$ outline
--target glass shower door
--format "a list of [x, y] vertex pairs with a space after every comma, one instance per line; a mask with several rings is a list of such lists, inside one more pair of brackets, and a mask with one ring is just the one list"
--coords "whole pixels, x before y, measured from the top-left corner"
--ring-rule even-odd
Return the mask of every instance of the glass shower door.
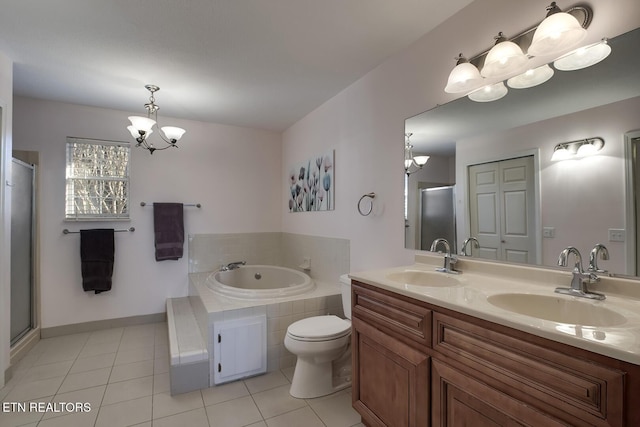
[[34, 320], [34, 274], [33, 263], [34, 219], [34, 167], [14, 158], [12, 162], [11, 195], [11, 322], [10, 327], [11, 339], [12, 346], [33, 328]]

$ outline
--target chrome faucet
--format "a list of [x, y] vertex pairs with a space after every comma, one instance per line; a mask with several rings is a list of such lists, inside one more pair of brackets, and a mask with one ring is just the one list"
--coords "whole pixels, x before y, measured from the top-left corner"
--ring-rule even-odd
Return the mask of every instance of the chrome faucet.
[[454, 266], [457, 261], [455, 255], [452, 256], [449, 242], [443, 238], [439, 238], [434, 240], [431, 246], [430, 250], [434, 252], [436, 251], [439, 244], [443, 244], [445, 251], [444, 262], [444, 266], [441, 268], [437, 268], [436, 271], [443, 272], [451, 274], [459, 274], [460, 272], [454, 269]]
[[594, 273], [584, 272], [582, 265], [582, 258], [578, 250], [574, 246], [570, 246], [564, 249], [563, 249], [559, 256], [558, 261], [558, 266], [566, 267], [569, 255], [573, 254], [575, 258], [575, 263], [572, 273], [571, 288], [560, 287], [556, 288], [554, 292], [568, 295], [598, 300], [604, 300], [605, 296], [603, 294], [589, 291], [587, 285], [592, 283], [596, 283], [600, 279]]
[[595, 273], [607, 273], [607, 270], [600, 269], [597, 264], [598, 255], [603, 260], [609, 260], [609, 253], [606, 247], [602, 244], [597, 244], [595, 245], [590, 254], [588, 271]]
[[[464, 242], [462, 246], [462, 248], [459, 254], [459, 255], [464, 256], [469, 256], [467, 253], [467, 247], [469, 243], [473, 242], [472, 248], [479, 249], [480, 247], [478, 240], [474, 237], [468, 237]], [[473, 253], [473, 251], [470, 252]]]
[[222, 266], [220, 269], [220, 271], [227, 271], [234, 270], [240, 268], [241, 265], [246, 265], [246, 261], [239, 261], [237, 262], [232, 262]]

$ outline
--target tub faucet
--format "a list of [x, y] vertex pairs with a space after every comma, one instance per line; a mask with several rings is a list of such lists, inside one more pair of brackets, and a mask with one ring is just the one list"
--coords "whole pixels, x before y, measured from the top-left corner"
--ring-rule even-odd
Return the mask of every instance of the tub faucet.
[[[459, 254], [459, 255], [464, 256], [469, 256], [467, 253], [467, 247], [469, 243], [473, 242], [472, 248], [479, 249], [480, 247], [478, 240], [474, 237], [468, 237], [464, 242], [462, 246], [462, 248]], [[472, 250], [471, 253], [473, 252]]]
[[220, 271], [228, 271], [238, 269], [241, 265], [245, 265], [246, 263], [246, 261], [239, 261], [237, 262], [232, 262], [222, 266], [220, 269]]
[[455, 255], [452, 256], [449, 242], [443, 238], [439, 238], [434, 240], [431, 246], [430, 250], [434, 252], [437, 250], [437, 246], [441, 244], [444, 246], [445, 251], [444, 262], [444, 266], [441, 268], [437, 268], [436, 271], [443, 272], [451, 274], [459, 274], [460, 272], [454, 269], [454, 266], [457, 261]]
[[595, 273], [607, 273], [607, 270], [600, 269], [597, 264], [598, 255], [603, 260], [609, 260], [609, 254], [607, 248], [602, 244], [597, 244], [595, 245], [590, 254], [588, 271]]
[[573, 254], [575, 258], [575, 262], [572, 274], [571, 286], [569, 288], [561, 287], [556, 288], [554, 292], [568, 295], [598, 300], [605, 300], [605, 295], [598, 293], [589, 291], [587, 285], [592, 283], [596, 283], [599, 279], [594, 272], [584, 272], [582, 265], [582, 259], [578, 250], [574, 246], [570, 246], [564, 249], [563, 249], [559, 256], [558, 261], [558, 266], [566, 267], [569, 255]]

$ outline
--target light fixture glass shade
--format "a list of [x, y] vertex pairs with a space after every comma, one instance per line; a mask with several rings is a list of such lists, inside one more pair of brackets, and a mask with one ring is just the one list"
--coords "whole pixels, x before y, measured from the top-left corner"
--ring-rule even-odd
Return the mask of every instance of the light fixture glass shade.
[[557, 12], [545, 18], [536, 29], [530, 46], [528, 50], [528, 54], [534, 56], [540, 56], [558, 54], [576, 45], [586, 37], [587, 32], [580, 24], [576, 18], [568, 13], [562, 12]]
[[[146, 117], [138, 116], [130, 116], [128, 118], [133, 126], [138, 132], [142, 130], [146, 134], [150, 133], [152, 128], [156, 122], [152, 119]], [[137, 136], [139, 136], [139, 132], [138, 134]]]
[[597, 153], [598, 149], [594, 144], [590, 143], [585, 143], [579, 147], [577, 151], [577, 156], [584, 157], [593, 155]]
[[573, 155], [568, 149], [564, 147], [556, 148], [552, 155], [551, 160], [552, 161], [558, 161], [567, 160], [573, 157]]
[[553, 76], [554, 72], [552, 68], [547, 64], [546, 64], [534, 69], [530, 69], [523, 73], [513, 77], [507, 80], [507, 85], [512, 88], [517, 89], [521, 89], [533, 87], [541, 84], [549, 80]]
[[473, 92], [468, 95], [469, 99], [470, 99], [476, 102], [489, 102], [497, 100], [503, 97], [507, 94], [508, 90], [503, 82], [499, 82], [492, 85], [488, 85], [481, 88]]
[[596, 64], [608, 57], [611, 52], [611, 48], [605, 39], [597, 43], [587, 46], [579, 48], [569, 53], [554, 61], [554, 67], [559, 70], [564, 71], [570, 71], [582, 69]]
[[427, 162], [429, 160], [430, 156], [415, 156], [413, 159], [416, 164], [420, 167], [424, 166]]
[[167, 138], [171, 141], [178, 141], [186, 131], [184, 129], [177, 127], [170, 126], [166, 126], [161, 128], [161, 130]]
[[468, 92], [476, 88], [482, 84], [482, 77], [477, 67], [472, 64], [467, 62], [464, 62], [457, 65], [450, 73], [447, 84], [444, 90], [448, 93], [453, 93]]
[[490, 78], [498, 78], [503, 77], [518, 71], [527, 63], [528, 58], [517, 44], [506, 40], [499, 42], [490, 50], [485, 59], [484, 65], [480, 73], [483, 77]]

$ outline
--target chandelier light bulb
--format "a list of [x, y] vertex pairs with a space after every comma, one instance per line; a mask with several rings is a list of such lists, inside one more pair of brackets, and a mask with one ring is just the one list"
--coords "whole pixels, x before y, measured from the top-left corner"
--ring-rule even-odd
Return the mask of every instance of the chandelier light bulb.
[[606, 38], [599, 42], [588, 46], [579, 48], [569, 53], [554, 61], [554, 67], [559, 70], [564, 71], [573, 71], [589, 67], [598, 63], [608, 57], [611, 52], [611, 48]]
[[490, 102], [495, 101], [504, 97], [508, 92], [507, 88], [502, 81], [494, 84], [485, 86], [469, 94], [468, 98], [476, 102]]
[[517, 89], [521, 89], [533, 87], [541, 84], [549, 80], [553, 76], [554, 72], [552, 68], [547, 64], [546, 64], [534, 69], [530, 69], [523, 73], [513, 77], [507, 80], [507, 85], [512, 88]]
[[496, 43], [486, 56], [484, 65], [480, 73], [484, 78], [500, 78], [516, 72], [523, 68], [528, 61], [528, 57], [523, 52], [521, 48], [515, 43], [507, 40], [501, 31], [496, 38]]
[[447, 84], [445, 88], [445, 92], [450, 93], [455, 93], [468, 92], [476, 88], [481, 85], [483, 79], [479, 71], [476, 66], [470, 63], [460, 54], [457, 60], [457, 65], [450, 73]]

